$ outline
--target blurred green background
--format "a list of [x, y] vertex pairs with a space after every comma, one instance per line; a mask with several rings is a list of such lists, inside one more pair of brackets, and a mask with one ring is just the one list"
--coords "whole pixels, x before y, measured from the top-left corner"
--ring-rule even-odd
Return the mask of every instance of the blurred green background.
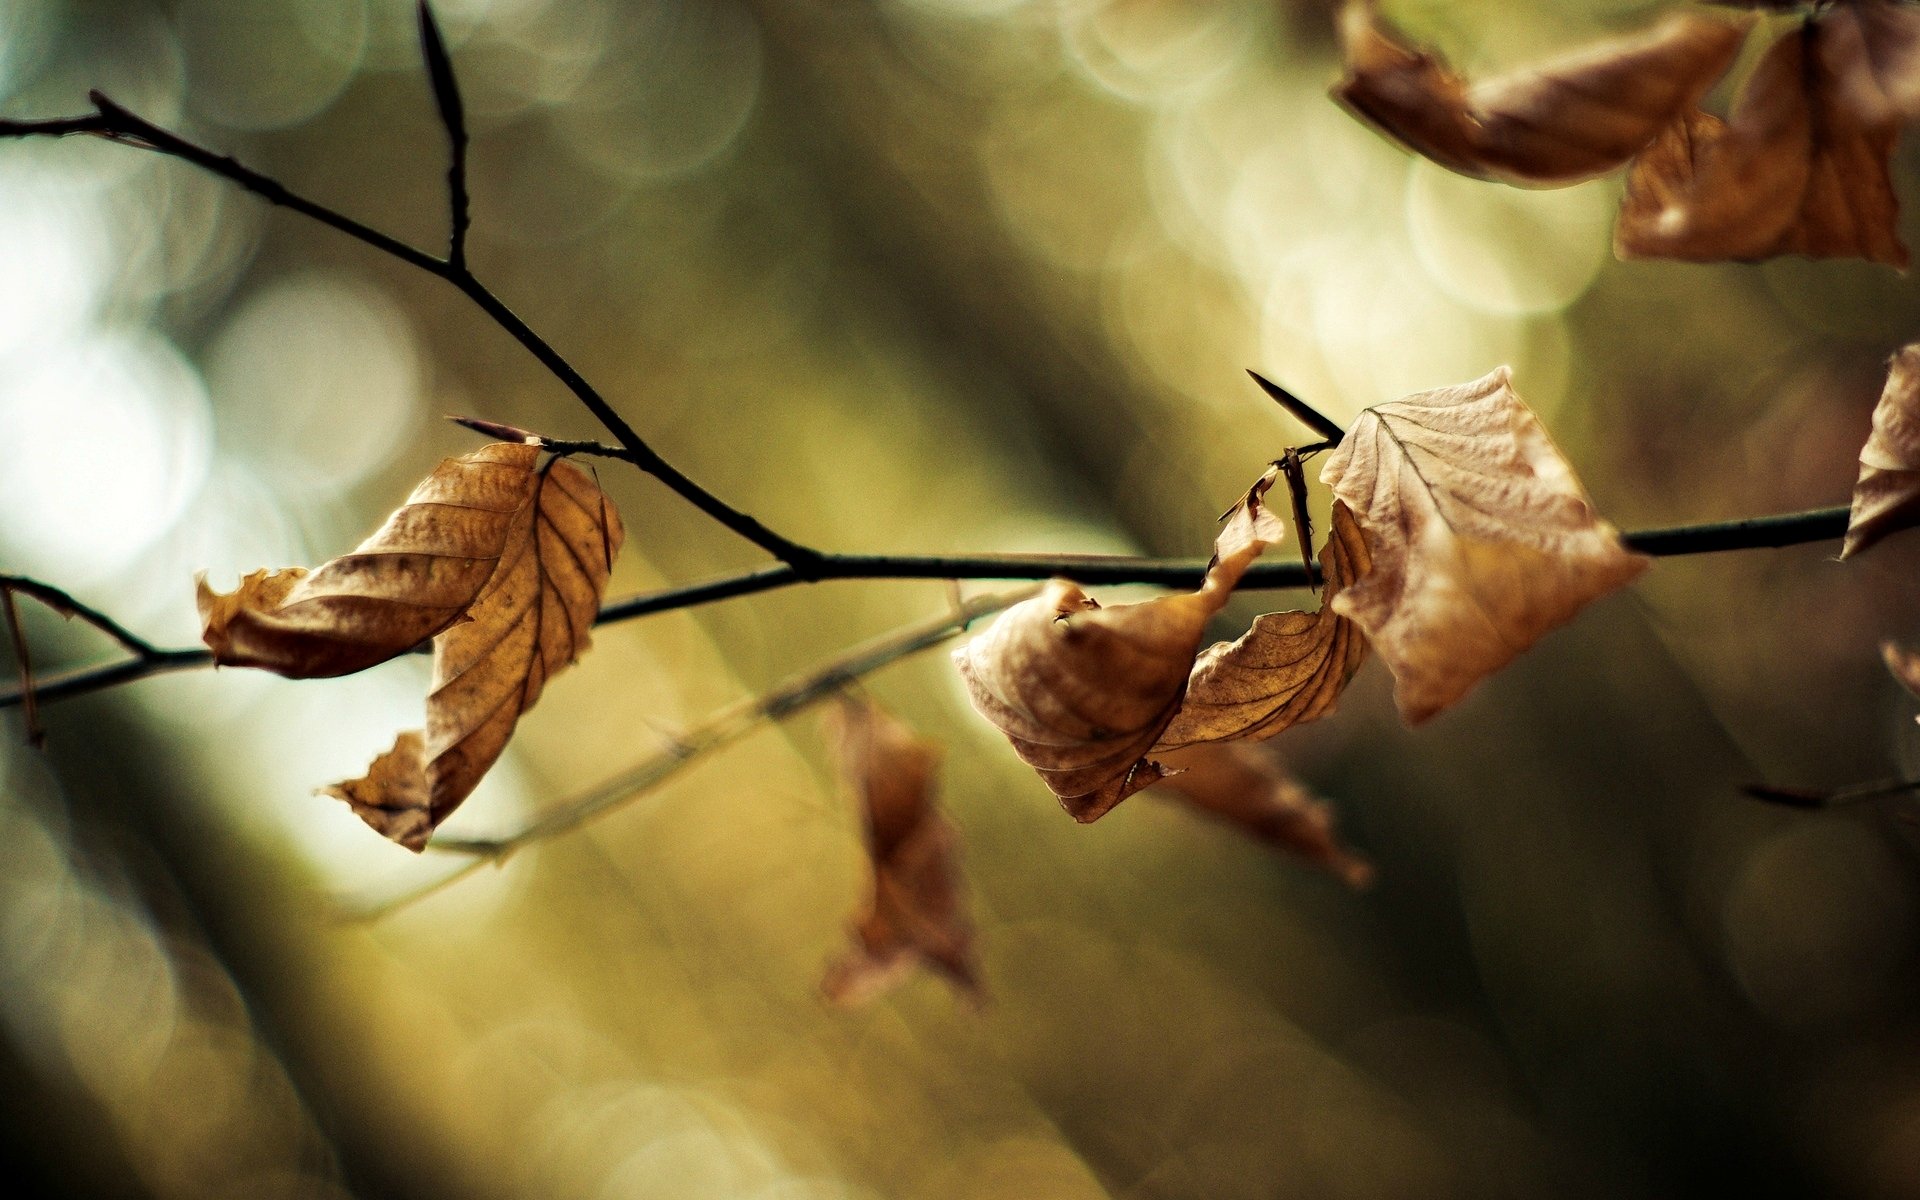
[[[1911, 805], [1796, 814], [1741, 799], [1741, 782], [1833, 785], [1920, 771], [1916, 707], [1878, 666], [1880, 639], [1920, 640], [1911, 536], [1840, 567], [1831, 545], [1664, 562], [1416, 734], [1398, 726], [1380, 665], [1368, 665], [1335, 718], [1277, 740], [1380, 873], [1361, 894], [1145, 795], [1080, 829], [968, 706], [940, 650], [875, 676], [870, 693], [948, 747], [943, 794], [963, 835], [990, 1000], [978, 1011], [927, 977], [858, 1012], [832, 1010], [815, 989], [865, 888], [859, 825], [810, 716], [765, 731], [614, 816], [369, 927], [335, 922], [335, 897], [384, 894], [448, 868], [384, 843], [314, 788], [355, 774], [421, 711], [423, 662], [299, 685], [242, 670], [163, 678], [49, 710], [50, 750], [0, 749], [0, 1156], [29, 1193], [169, 1197], [993, 1198], [1920, 1196], [1920, 893]], [[677, 465], [784, 533], [837, 550], [1207, 552], [1214, 518], [1300, 430], [1247, 383], [1254, 366], [1336, 415], [1508, 364], [1608, 515], [1626, 529], [1844, 502], [1887, 355], [1920, 329], [1920, 285], [1865, 264], [1618, 265], [1607, 250], [1617, 179], [1535, 193], [1468, 182], [1407, 158], [1325, 100], [1337, 67], [1324, 5], [1266, 0], [442, 0], [473, 133], [474, 265]], [[552, 378], [448, 288], [180, 164], [100, 142], [0, 144], [0, 568], [54, 580], [166, 645], [196, 640], [191, 577], [318, 561], [353, 545], [439, 458], [475, 444], [440, 415], [466, 412], [574, 438], [598, 432]], [[443, 245], [445, 151], [401, 0], [0, 1], [4, 115], [75, 114], [91, 87], [417, 245]], [[515, 746], [449, 830], [496, 833], [647, 756], [705, 713], [869, 636], [942, 611], [942, 585], [848, 581], [610, 627], [522, 725]], [[1421, 0], [1387, 10], [1471, 72], [1499, 70], [1646, 22], [1661, 5]], [[654, 484], [603, 465], [630, 532], [616, 596], [759, 562]], [[41, 668], [108, 657], [101, 638], [31, 613]], [[1237, 600], [1221, 635], [1302, 596]], [[1910, 215], [1920, 210], [1914, 155], [1896, 161]]]

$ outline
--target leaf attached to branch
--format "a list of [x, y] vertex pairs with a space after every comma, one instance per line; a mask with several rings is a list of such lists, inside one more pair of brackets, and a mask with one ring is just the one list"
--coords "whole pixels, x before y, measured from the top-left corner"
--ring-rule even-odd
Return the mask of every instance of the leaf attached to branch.
[[1322, 867], [1352, 887], [1364, 887], [1373, 879], [1372, 865], [1343, 846], [1334, 834], [1331, 810], [1269, 754], [1248, 744], [1195, 745], [1170, 752], [1164, 764], [1173, 770], [1158, 784], [1158, 790], [1171, 791], [1195, 810], [1229, 824], [1266, 845]]
[[1090, 823], [1163, 775], [1159, 767], [1144, 757], [1173, 717], [1183, 695], [1207, 621], [1224, 606], [1234, 586], [1261, 551], [1285, 535], [1280, 520], [1265, 509], [1264, 496], [1276, 476], [1270, 470], [1229, 515], [1215, 546], [1215, 559], [1199, 591], [1103, 609], [1074, 583], [1056, 578], [1040, 595], [1008, 609], [987, 631], [954, 653], [975, 708], [1006, 735], [1022, 759], [1035, 768], [1074, 819]]
[[1899, 133], [1899, 118], [1873, 72], [1875, 50], [1847, 8], [1825, 11], [1775, 40], [1749, 78], [1726, 121], [1696, 109], [1675, 122], [1636, 160], [1628, 178], [1615, 232], [1616, 252], [1623, 258], [1662, 258], [1692, 261], [1757, 260], [1790, 254], [1818, 257], [1857, 257], [1904, 268], [1909, 257], [1897, 231], [1897, 202], [1889, 173], [1889, 160]]
[[1371, 0], [1352, 0], [1342, 11], [1340, 26], [1348, 75], [1333, 91], [1337, 101], [1405, 146], [1442, 166], [1465, 175], [1533, 185], [1565, 185], [1602, 174], [1626, 163], [1681, 113], [1691, 109], [1730, 65], [1744, 35], [1745, 25], [1694, 14], [1677, 14], [1640, 36], [1604, 43], [1560, 62], [1471, 87], [1434, 55], [1413, 48], [1379, 19]]
[[1330, 601], [1370, 568], [1366, 545], [1351, 512], [1340, 502], [1334, 504], [1331, 532], [1319, 558], [1326, 583], [1320, 609], [1312, 613], [1296, 611], [1261, 615], [1239, 640], [1211, 645], [1195, 662], [1181, 706], [1153, 749], [1153, 753], [1199, 743], [1271, 737], [1289, 727], [1328, 715], [1366, 655], [1367, 643], [1360, 629], [1337, 611]]
[[940, 760], [940, 749], [871, 703], [845, 698], [832, 724], [841, 773], [861, 803], [865, 817], [867, 848], [874, 876], [870, 900], [852, 927], [853, 951], [830, 967], [822, 986], [829, 999], [842, 1005], [864, 1002], [897, 982], [918, 962], [926, 962], [970, 993], [978, 990], [978, 970], [957, 867], [957, 834], [934, 803], [934, 776]]
[[553, 460], [535, 474], [525, 503], [513, 514], [497, 568], [467, 612], [468, 618], [435, 639], [433, 684], [427, 700], [427, 729], [402, 733], [393, 748], [374, 762], [365, 777], [324, 789], [350, 805], [374, 829], [413, 850], [422, 849], [433, 831], [471, 792], [504, 749], [521, 715], [535, 704], [548, 680], [583, 653], [625, 531], [607, 498], [586, 474], [565, 461]]
[[493, 575], [536, 487], [537, 447], [496, 443], [459, 458], [443, 461], [381, 528], [350, 553], [309, 571], [299, 567], [248, 574], [233, 594], [215, 593], [201, 577], [197, 584], [204, 639], [220, 665], [257, 667], [292, 678], [333, 677], [357, 672], [411, 650], [461, 620]]
[[1848, 527], [1840, 558], [1845, 559], [1868, 548], [1889, 534], [1920, 524], [1920, 342], [1903, 348], [1891, 361], [1888, 378], [1873, 414], [1873, 430], [1860, 455], [1861, 466], [1853, 495]]
[[1396, 676], [1396, 697], [1403, 718], [1414, 725], [1435, 715], [1592, 601], [1639, 576], [1650, 560], [1625, 548], [1615, 527], [1598, 516], [1572, 470], [1511, 387], [1509, 368], [1502, 367], [1476, 382], [1418, 394], [1365, 411], [1326, 463], [1321, 477], [1350, 508], [1366, 540], [1372, 568], [1332, 600], [1334, 610], [1358, 623]]

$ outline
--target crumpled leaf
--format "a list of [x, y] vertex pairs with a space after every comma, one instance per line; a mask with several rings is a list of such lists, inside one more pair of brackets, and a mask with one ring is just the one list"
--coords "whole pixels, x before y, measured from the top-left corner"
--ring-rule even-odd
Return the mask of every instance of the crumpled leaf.
[[1689, 13], [1675, 14], [1639, 36], [1604, 43], [1556, 63], [1471, 87], [1434, 55], [1414, 49], [1379, 18], [1371, 0], [1347, 3], [1339, 22], [1348, 74], [1334, 90], [1335, 99], [1386, 134], [1439, 165], [1468, 176], [1535, 185], [1567, 185], [1621, 167], [1680, 114], [1692, 108], [1734, 60], [1746, 24]]
[[1343, 846], [1334, 834], [1332, 811], [1269, 753], [1243, 743], [1202, 744], [1174, 750], [1166, 756], [1165, 765], [1173, 770], [1157, 785], [1159, 790], [1170, 791], [1194, 809], [1233, 826], [1262, 843], [1326, 869], [1351, 887], [1366, 887], [1374, 876], [1372, 865]]
[[987, 631], [954, 653], [975, 708], [1006, 735], [1020, 757], [1035, 769], [1076, 821], [1091, 822], [1164, 774], [1144, 756], [1175, 715], [1208, 620], [1224, 606], [1234, 586], [1261, 551], [1284, 535], [1282, 523], [1264, 507], [1264, 496], [1276, 476], [1270, 470], [1229, 514], [1205, 581], [1199, 591], [1103, 609], [1073, 582], [1055, 578], [1039, 595], [1005, 611]]
[[847, 697], [831, 722], [842, 774], [862, 803], [874, 885], [869, 900], [852, 928], [853, 950], [830, 967], [821, 987], [830, 1000], [846, 1005], [865, 1002], [898, 982], [917, 963], [926, 962], [968, 992], [978, 992], [978, 970], [956, 862], [958, 834], [934, 804], [934, 778], [941, 756], [938, 747], [871, 703]]
[[353, 551], [310, 572], [299, 567], [250, 573], [233, 594], [216, 593], [200, 577], [197, 598], [205, 639], [219, 665], [256, 667], [292, 678], [334, 677], [359, 671], [411, 650], [460, 620], [491, 577], [535, 485], [535, 467], [540, 451], [532, 445], [495, 444], [440, 464], [378, 530]]
[[586, 474], [566, 461], [551, 460], [536, 474], [525, 503], [514, 513], [498, 566], [467, 612], [468, 618], [435, 638], [433, 684], [427, 700], [427, 730], [402, 733], [392, 749], [373, 762], [366, 776], [323, 790], [347, 802], [372, 828], [418, 852], [435, 829], [471, 792], [504, 749], [521, 715], [535, 704], [549, 679], [583, 653], [625, 531], [609, 500]]
[[1625, 548], [1615, 527], [1598, 516], [1572, 470], [1511, 387], [1510, 369], [1503, 366], [1476, 382], [1418, 394], [1365, 411], [1323, 467], [1322, 480], [1351, 508], [1371, 555], [1371, 570], [1332, 599], [1334, 610], [1358, 623], [1396, 676], [1396, 699], [1404, 720], [1416, 725], [1453, 704], [1476, 684], [1599, 597], [1638, 577], [1650, 560]]
[[1329, 602], [1370, 567], [1366, 544], [1349, 508], [1336, 501], [1329, 536], [1319, 558], [1326, 585], [1318, 611], [1262, 614], [1238, 640], [1213, 644], [1196, 661], [1178, 711], [1153, 748], [1154, 753], [1199, 743], [1268, 738], [1292, 726], [1327, 716], [1364, 659], [1368, 645], [1362, 632]]
[[1846, 559], [1870, 547], [1888, 534], [1920, 524], [1920, 342], [1903, 348], [1891, 361], [1888, 378], [1874, 412], [1872, 432], [1860, 455], [1861, 467], [1853, 495], [1848, 527], [1840, 558]]
[[1765, 52], [1725, 121], [1696, 109], [1675, 122], [1633, 163], [1614, 233], [1616, 252], [1621, 258], [1664, 258], [1691, 261], [1756, 260], [1789, 254], [1817, 257], [1859, 257], [1904, 268], [1909, 257], [1897, 229], [1897, 205], [1888, 165], [1900, 129], [1896, 104], [1878, 83], [1873, 66], [1876, 53], [1853, 9], [1826, 10], [1784, 34]]

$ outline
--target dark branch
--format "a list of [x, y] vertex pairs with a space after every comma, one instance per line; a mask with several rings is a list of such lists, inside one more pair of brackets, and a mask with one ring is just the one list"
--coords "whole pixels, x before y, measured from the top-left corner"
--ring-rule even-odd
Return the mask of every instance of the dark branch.
[[1266, 394], [1278, 403], [1298, 420], [1330, 444], [1336, 445], [1343, 439], [1345, 432], [1343, 428], [1288, 391], [1250, 369], [1246, 372]]
[[427, 0], [418, 0], [417, 15], [422, 52], [439, 115], [449, 137], [451, 158], [448, 175], [450, 230], [448, 264], [453, 271], [464, 272], [466, 268], [465, 242], [470, 222], [470, 206], [466, 175], [468, 137], [461, 100], [449, 53]]
[[[976, 580], [1035, 580], [1064, 575], [1084, 584], [1151, 584], [1170, 587], [1195, 587], [1204, 579], [1208, 559], [1161, 559], [1106, 555], [997, 554], [968, 556], [820, 554], [810, 575], [802, 575], [792, 564], [781, 564], [698, 583], [658, 590], [607, 604], [597, 615], [598, 626], [811, 582], [863, 579]], [[1731, 550], [1776, 547], [1835, 540], [1844, 534], [1848, 508], [1836, 507], [1767, 517], [1629, 533], [1623, 537], [1627, 545], [1653, 556], [1680, 556]], [[38, 699], [49, 702], [99, 690], [155, 674], [211, 665], [211, 654], [201, 647], [152, 651], [148, 655], [105, 667], [80, 669], [38, 681]], [[1245, 591], [1294, 589], [1314, 586], [1302, 562], [1255, 563], [1238, 586]], [[22, 698], [18, 689], [0, 693], [0, 710], [20, 704]], [[76, 616], [94, 612], [75, 605]], [[21, 582], [56, 593], [44, 584]]]

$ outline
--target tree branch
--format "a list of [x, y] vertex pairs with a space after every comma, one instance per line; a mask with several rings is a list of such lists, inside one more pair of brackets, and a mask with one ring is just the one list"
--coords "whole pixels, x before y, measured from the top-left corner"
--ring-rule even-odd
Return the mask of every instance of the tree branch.
[[699, 758], [733, 743], [764, 724], [796, 715], [884, 666], [944, 643], [963, 633], [972, 622], [1036, 594], [1032, 588], [966, 600], [941, 617], [906, 627], [863, 644], [814, 669], [784, 681], [768, 691], [720, 709], [695, 726], [676, 735], [666, 747], [591, 790], [566, 801], [508, 836], [487, 839], [433, 838], [427, 849], [470, 856], [469, 861], [425, 884], [348, 914], [355, 919], [376, 919], [434, 894], [489, 864], [500, 864], [522, 847], [576, 830], [626, 805], [664, 784]]
[[[1109, 555], [994, 554], [955, 556], [824, 553], [812, 573], [805, 575], [786, 563], [692, 584], [675, 586], [611, 602], [596, 617], [597, 626], [812, 582], [863, 579], [969, 580], [1037, 580], [1063, 575], [1083, 584], [1147, 584], [1174, 587], [1196, 587], [1204, 578], [1208, 560], [1199, 558], [1166, 559]], [[1773, 548], [1835, 540], [1844, 536], [1849, 510], [1844, 506], [1755, 518], [1632, 532], [1622, 538], [1628, 546], [1658, 558], [1746, 549]], [[102, 667], [82, 668], [36, 681], [37, 700], [51, 702], [97, 691], [157, 674], [210, 666], [213, 658], [205, 648], [157, 649], [121, 629], [138, 658]], [[1302, 589], [1314, 586], [1302, 562], [1255, 563], [1238, 586], [1241, 591]], [[67, 598], [74, 611], [110, 633], [117, 624]], [[27, 595], [29, 586], [65, 597], [59, 590], [21, 577], [6, 576]], [[0, 710], [22, 703], [22, 688], [0, 691]]]

